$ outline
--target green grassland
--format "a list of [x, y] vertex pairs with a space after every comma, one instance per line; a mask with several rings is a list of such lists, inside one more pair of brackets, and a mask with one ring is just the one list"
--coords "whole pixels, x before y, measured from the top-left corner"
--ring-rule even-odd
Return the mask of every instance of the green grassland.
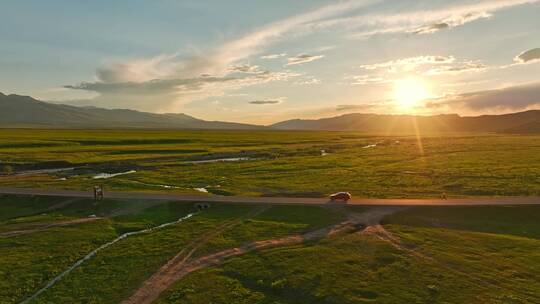
[[[154, 202], [129, 202], [106, 200], [96, 203], [92, 200], [84, 199], [45, 197], [2, 196], [0, 200], [0, 210], [3, 217], [0, 221], [0, 232], [19, 231], [27, 229], [34, 229], [63, 220], [85, 218], [89, 215], [96, 215], [105, 218], [90, 222], [67, 226], [46, 228], [33, 233], [8, 237], [0, 235], [0, 303], [15, 303], [36, 290], [76, 261], [94, 249], [116, 237], [126, 231], [137, 230], [167, 222], [193, 211], [193, 207], [189, 205], [164, 203], [156, 207]], [[146, 212], [133, 214], [132, 211], [148, 208]], [[116, 217], [108, 218], [115, 214], [120, 214]]]
[[[540, 235], [539, 206], [460, 206], [456, 207], [410, 207], [383, 218], [383, 225], [393, 238], [392, 242], [368, 233], [348, 231], [298, 244], [256, 251], [226, 260], [222, 265], [195, 271], [173, 285], [160, 296], [157, 303], [434, 303], [536, 303], [540, 301]], [[331, 226], [343, 221], [348, 213], [361, 213], [376, 207], [342, 206], [275, 206], [215, 204], [210, 208], [184, 221], [164, 228], [126, 238], [101, 251], [36, 298], [32, 303], [118, 303], [127, 298], [168, 260], [209, 233], [218, 231], [195, 251], [193, 259], [255, 241], [284, 237]], [[94, 201], [89, 199], [17, 196], [2, 196], [0, 200], [0, 234], [15, 230], [33, 229], [40, 225], [95, 215], [103, 218], [74, 225], [47, 228], [28, 234], [0, 238], [0, 303], [18, 303], [35, 292], [50, 280], [89, 252], [125, 232], [138, 230], [173, 221], [195, 211], [194, 204], [162, 201], [112, 200]], [[236, 225], [224, 230], [217, 230], [221, 225], [235, 221]]]
[[[89, 190], [95, 183], [105, 184], [106, 189], [169, 192], [206, 195], [193, 189], [205, 187], [210, 193], [226, 195], [281, 196], [304, 196], [321, 197], [337, 191], [346, 190], [359, 197], [437, 197], [443, 192], [453, 197], [482, 196], [540, 195], [540, 136], [473, 134], [443, 136], [423, 136], [419, 142], [415, 136], [368, 135], [350, 132], [220, 131], [68, 130], [42, 130], [2, 129], [0, 133], [0, 166], [6, 174], [0, 175], [0, 185], [6, 186]], [[49, 173], [13, 174], [29, 170], [58, 168], [76, 167], [72, 170]], [[196, 163], [191, 161], [233, 157], [250, 158], [242, 161]], [[126, 172], [130, 170], [137, 172], [106, 179], [93, 179], [94, 174]]]
[[[322, 197], [336, 191], [349, 190], [355, 197], [435, 197], [444, 192], [452, 197], [540, 195], [540, 136], [461, 134], [422, 137], [371, 135], [349, 132], [212, 131], [120, 130], [47, 130], [1, 129], [0, 134], [0, 186], [89, 190], [94, 184], [103, 184], [107, 190], [159, 192], [208, 195], [194, 189], [204, 187], [209, 193], [227, 195]], [[294, 245], [255, 251], [226, 260], [223, 264], [190, 273], [162, 294], [157, 303], [536, 303], [540, 303], [540, 206], [461, 206], [457, 207], [411, 207], [385, 217], [382, 226], [391, 237], [385, 238], [373, 233], [349, 231]], [[19, 303], [90, 252], [124, 234], [172, 222], [189, 214], [196, 215], [167, 227], [127, 237], [100, 251], [37, 297], [31, 303], [118, 303], [127, 298], [148, 278], [183, 249], [196, 247], [192, 259], [253, 242], [300, 234], [345, 221], [348, 213], [364, 213], [369, 207], [327, 206], [268, 206], [240, 204], [213, 204], [210, 209], [198, 213], [193, 204], [165, 201], [104, 199], [100, 201], [79, 198], [0, 195], [0, 303]], [[130, 172], [136, 172], [105, 179], [93, 179], [96, 174]], [[196, 163], [220, 158], [243, 158], [239, 161]], [[69, 221], [81, 221], [68, 225], [57, 225]]]
[[[300, 233], [339, 222], [343, 217], [342, 213], [315, 206], [278, 206], [268, 207], [226, 204], [217, 205], [180, 223], [147, 233], [131, 236], [101, 251], [91, 259], [87, 261], [36, 299], [34, 303], [117, 303], [126, 297], [148, 277], [183, 248], [206, 233], [212, 231], [225, 222], [236, 219], [240, 220], [233, 230], [224, 230], [195, 252], [195, 257], [240, 245], [247, 242]], [[194, 204], [173, 202], [104, 200], [96, 202], [86, 199], [44, 197], [4, 196], [0, 198], [0, 208], [4, 217], [0, 222], [0, 233], [18, 230], [35, 229], [36, 225], [51, 224], [61, 220], [83, 218], [93, 214], [104, 219], [68, 226], [47, 228], [28, 234], [5, 237], [0, 234], [0, 303], [17, 303], [29, 296], [68, 267], [97, 247], [110, 241], [125, 232], [139, 230], [170, 222], [196, 211]], [[28, 208], [15, 209], [17, 205]], [[259, 212], [250, 216], [254, 210]]]
[[[402, 247], [398, 249], [390, 243], [374, 236], [357, 233], [329, 237], [320, 241], [262, 251], [231, 259], [220, 267], [209, 268], [190, 274], [163, 294], [157, 304], [186, 303], [401, 303], [540, 303], [540, 242], [537, 233], [540, 229], [540, 222], [531, 220], [539, 218], [540, 206], [530, 207], [418, 207], [394, 214], [385, 220], [385, 227]], [[508, 228], [513, 224], [526, 230], [524, 234]], [[426, 223], [425, 218], [431, 219], [432, 223]]]

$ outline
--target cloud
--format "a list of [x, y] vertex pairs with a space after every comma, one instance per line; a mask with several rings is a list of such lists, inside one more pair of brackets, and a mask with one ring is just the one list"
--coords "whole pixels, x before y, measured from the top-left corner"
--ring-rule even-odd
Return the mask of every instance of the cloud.
[[181, 68], [181, 64], [178, 60], [178, 54], [163, 54], [147, 59], [136, 59], [120, 62], [112, 62], [108, 63], [104, 66], [98, 68], [96, 72], [96, 77], [98, 81], [105, 83], [130, 82], [143, 82], [161, 78], [165, 78], [177, 72], [177, 70]]
[[[428, 56], [420, 56], [397, 59], [388, 61], [371, 64], [361, 65], [360, 68], [373, 73], [385, 73], [396, 74], [406, 72], [414, 72], [419, 74], [428, 75], [457, 74], [468, 72], [477, 72], [482, 71], [488, 68], [486, 65], [479, 61], [465, 60], [458, 60], [453, 56], [430, 55]], [[363, 76], [356, 76], [359, 84], [367, 84], [375, 82], [383, 77], [379, 75], [365, 75]]]
[[247, 102], [250, 104], [259, 105], [269, 105], [278, 104], [282, 102], [281, 100], [256, 100], [255, 101], [251, 101]]
[[286, 80], [292, 77], [300, 76], [299, 74], [288, 71], [280, 72], [261, 71], [254, 74], [243, 77], [234, 77], [228, 76], [222, 77], [202, 76], [194, 78], [168, 79], [158, 79], [142, 82], [120, 82], [116, 83], [94, 82], [83, 82], [77, 85], [66, 85], [64, 88], [91, 91], [105, 95], [109, 94], [130, 95], [153, 95], [170, 94], [202, 90], [206, 85], [213, 84], [227, 84], [231, 86], [242, 87], [242, 86], [268, 82], [273, 81]]
[[259, 66], [255, 65], [252, 65], [244, 64], [242, 65], [235, 65], [230, 67], [229, 70], [232, 72], [238, 72], [250, 74], [257, 74], [263, 72], [264, 72]]
[[424, 72], [425, 75], [432, 75], [453, 74], [459, 74], [469, 72], [478, 72], [486, 70], [488, 66], [480, 62], [474, 61], [464, 61], [458, 63], [454, 65], [445, 65], [432, 68]]
[[416, 34], [430, 34], [438, 31], [443, 29], [447, 29], [451, 27], [450, 24], [444, 22], [440, 22], [440, 23], [429, 24], [416, 29], [412, 31], [411, 32], [411, 33]]
[[367, 112], [372, 113], [379, 112], [390, 113], [395, 110], [395, 105], [393, 100], [389, 99], [380, 99], [382, 100], [373, 101], [365, 103], [353, 104], [343, 104], [335, 106], [334, 110], [338, 113], [343, 112], [362, 112], [366, 113]]
[[350, 31], [356, 31], [348, 36], [349, 38], [356, 39], [364, 39], [373, 35], [402, 33], [409, 34], [431, 34], [441, 30], [450, 29], [478, 20], [489, 18], [499, 11], [511, 7], [540, 2], [537, 0], [483, 0], [474, 2], [474, 3], [451, 5], [435, 8], [402, 12], [382, 14], [368, 14], [338, 18], [332, 18], [322, 21], [316, 25], [320, 28], [335, 27], [345, 28]]
[[444, 75], [453, 75], [470, 72], [479, 72], [488, 68], [486, 65], [478, 61], [464, 60], [457, 60], [454, 56], [434, 55], [419, 56], [403, 58], [369, 64], [360, 65], [359, 68], [365, 71], [360, 75], [348, 75], [343, 78], [351, 85], [374, 85], [390, 83], [404, 73], [412, 73], [429, 76]]
[[477, 111], [496, 110], [500, 111], [505, 110], [510, 110], [514, 111], [535, 108], [540, 108], [540, 83], [529, 84], [507, 87], [499, 89], [480, 91], [454, 95], [445, 96], [441, 98], [429, 101], [425, 106], [432, 108], [438, 108], [449, 107], [453, 109], [462, 108]]
[[361, 65], [360, 68], [367, 70], [373, 70], [385, 68], [389, 68], [392, 69], [398, 67], [402, 67], [407, 70], [411, 70], [421, 65], [432, 64], [446, 64], [453, 63], [456, 59], [452, 56], [418, 56], [414, 57], [411, 57], [399, 59], [378, 63], [373, 64]]
[[272, 54], [266, 55], [259, 57], [262, 59], [276, 59], [287, 56], [287, 53], [281, 53], [277, 54]]
[[382, 84], [387, 83], [391, 82], [391, 81], [387, 79], [380, 76], [360, 75], [349, 75], [351, 76], [346, 76], [345, 79], [348, 80], [351, 85], [363, 85]]
[[298, 55], [293, 57], [289, 57], [287, 60], [287, 66], [301, 64], [311, 62], [317, 60], [318, 60], [324, 57], [324, 55], [312, 55], [304, 54], [300, 54]]
[[372, 0], [363, 0], [359, 1], [345, 1], [325, 6], [303, 13], [299, 14], [265, 25], [237, 38], [222, 43], [214, 48], [202, 53], [187, 57], [174, 65], [179, 69], [177, 73], [183, 76], [192, 77], [202, 74], [217, 75], [223, 75], [230, 65], [260, 52], [268, 45], [283, 39], [285, 35], [291, 33], [295, 35], [302, 34], [299, 30], [302, 26], [318, 20], [329, 18], [366, 6], [373, 2]]
[[519, 63], [529, 63], [536, 62], [540, 60], [540, 48], [536, 48], [525, 51], [524, 51], [515, 57], [514, 60], [515, 61]]
[[362, 111], [374, 108], [377, 105], [371, 104], [349, 104], [345, 105], [337, 105], [335, 109], [337, 111]]
[[142, 82], [122, 82], [116, 83], [94, 82], [84, 82], [77, 85], [67, 85], [65, 88], [89, 91], [93, 91], [104, 95], [108, 94], [131, 95], [159, 95], [172, 93], [176, 91], [196, 91], [201, 89], [205, 84], [216, 83], [221, 83], [235, 81], [239, 81], [241, 78], [223, 77], [198, 77], [200, 78], [180, 79], [159, 79]]
[[313, 76], [303, 76], [294, 83], [294, 84], [299, 85], [309, 85], [320, 84], [322, 81], [319, 79]]
[[85, 82], [75, 85], [64, 86], [70, 89], [81, 90], [98, 93], [98, 97], [86, 100], [79, 100], [73, 103], [79, 105], [96, 105], [109, 108], [131, 108], [145, 111], [162, 112], [176, 111], [178, 106], [190, 101], [215, 96], [223, 96], [226, 91], [235, 90], [248, 86], [276, 81], [284, 81], [301, 75], [290, 71], [276, 72], [263, 71], [253, 74], [241, 73], [245, 75], [220, 77], [204, 76], [193, 78], [169, 79], [156, 79], [144, 82], [132, 82], [106, 83], [98, 81], [94, 82]]
[[[171, 107], [209, 96], [218, 96], [228, 90], [234, 90], [245, 86], [286, 79], [299, 75], [289, 71], [267, 71], [263, 68], [244, 64], [251, 57], [264, 51], [267, 46], [287, 38], [318, 32], [322, 29], [334, 28], [343, 31], [353, 31], [359, 35], [383, 33], [428, 33], [456, 26], [487, 17], [504, 8], [530, 3], [538, 2], [538, 0], [480, 0], [472, 4], [460, 5], [447, 5], [437, 8], [384, 14], [365, 13], [364, 9], [379, 0], [360, 0], [358, 1], [340, 1], [285, 18], [265, 25], [244, 34], [221, 41], [214, 46], [200, 50], [195, 49], [188, 53], [159, 54], [149, 58], [134, 58], [107, 62], [96, 70], [95, 80], [73, 85], [66, 85], [65, 88], [95, 92], [101, 95], [96, 100], [111, 101], [111, 106], [124, 106], [150, 110], [167, 107], [172, 111], [179, 110]], [[323, 58], [323, 55], [312, 55], [303, 54], [287, 59], [287, 66], [304, 63]], [[432, 73], [455, 73], [457, 68], [440, 69]], [[283, 54], [268, 54], [265, 59], [281, 58]], [[135, 105], [132, 100], [138, 100]]]
[[[243, 35], [223, 42], [204, 51], [194, 51], [188, 55], [178, 53], [170, 54], [162, 54], [148, 58], [139, 58], [110, 62], [96, 69], [96, 81], [64, 86], [65, 88], [90, 91], [102, 94], [94, 100], [104, 101], [109, 100], [112, 106], [127, 106], [150, 110], [172, 104], [176, 105], [194, 100], [198, 98], [222, 94], [224, 90], [235, 89], [248, 85], [286, 79], [296, 76], [292, 71], [270, 72], [258, 67], [237, 63], [262, 51], [268, 45], [284, 38], [286, 34], [300, 35], [311, 31], [302, 32], [303, 25], [353, 11], [371, 4], [375, 0], [361, 0], [359, 1], [344, 1], [324, 6], [265, 25]], [[243, 77], [231, 77], [231, 73], [249, 74]], [[140, 100], [135, 106], [131, 101], [136, 98]], [[319, 58], [303, 58], [305, 62]], [[147, 106], [142, 99], [147, 96]], [[169, 101], [166, 100], [163, 96], [168, 96]], [[205, 88], [207, 92], [199, 92]], [[198, 90], [198, 94], [192, 93]]]
[[[481, 19], [489, 18], [493, 15], [485, 11], [481, 11], [477, 12], [472, 12], [461, 14], [451, 15], [448, 17], [437, 22], [433, 23], [424, 24], [417, 28], [412, 30], [407, 30], [406, 32], [414, 34], [431, 34], [441, 30], [448, 29], [463, 25], [467, 23]], [[495, 10], [501, 9], [498, 6]]]

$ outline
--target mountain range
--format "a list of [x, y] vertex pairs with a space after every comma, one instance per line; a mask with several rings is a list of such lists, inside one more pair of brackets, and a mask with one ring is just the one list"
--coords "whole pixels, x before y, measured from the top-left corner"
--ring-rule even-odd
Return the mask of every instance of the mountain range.
[[5, 95], [0, 92], [0, 127], [40, 127], [63, 128], [161, 128], [184, 129], [260, 129], [266, 127], [254, 125], [229, 122], [201, 120], [185, 114], [158, 114], [125, 109], [106, 109], [94, 107], [81, 107], [43, 102], [28, 96], [13, 95]]
[[270, 127], [282, 130], [318, 130], [341, 131], [361, 131], [367, 133], [402, 134], [415, 134], [417, 129], [422, 133], [474, 132], [520, 133], [540, 133], [540, 110], [530, 110], [528, 111], [497, 115], [487, 115], [464, 117], [454, 114], [435, 115], [431, 116], [405, 115], [365, 114], [354, 113], [328, 118], [309, 120], [296, 119], [279, 122]]
[[352, 113], [334, 117], [317, 119], [296, 119], [284, 121], [268, 126], [218, 121], [207, 121], [184, 114], [158, 114], [125, 109], [106, 109], [94, 107], [81, 107], [43, 102], [28, 96], [14, 95], [5, 95], [0, 92], [0, 127], [55, 128], [135, 128], [190, 129], [265, 130], [272, 129], [283, 130], [354, 131], [369, 133], [396, 134], [413, 134], [418, 130], [422, 133], [475, 132], [521, 133], [540, 133], [540, 110], [533, 110], [499, 115], [461, 116], [454, 114], [435, 115], [431, 116], [405, 115], [370, 114]]

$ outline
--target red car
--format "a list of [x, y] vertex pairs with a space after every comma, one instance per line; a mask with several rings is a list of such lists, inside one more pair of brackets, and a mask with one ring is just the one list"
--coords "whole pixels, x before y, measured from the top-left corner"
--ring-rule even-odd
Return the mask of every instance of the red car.
[[342, 201], [346, 202], [351, 199], [351, 194], [347, 192], [340, 192], [330, 195], [330, 200], [333, 201], [338, 200], [342, 200]]

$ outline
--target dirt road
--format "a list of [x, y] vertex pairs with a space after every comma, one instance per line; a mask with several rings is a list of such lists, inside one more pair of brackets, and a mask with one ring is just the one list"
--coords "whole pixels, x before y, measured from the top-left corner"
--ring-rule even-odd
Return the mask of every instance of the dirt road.
[[233, 257], [245, 254], [252, 251], [272, 248], [292, 245], [311, 240], [319, 239], [327, 236], [331, 236], [343, 232], [355, 232], [374, 225], [378, 225], [381, 219], [385, 216], [406, 208], [401, 206], [384, 206], [380, 207], [375, 207], [362, 213], [350, 213], [348, 220], [337, 225], [316, 230], [302, 234], [288, 236], [280, 238], [257, 241], [245, 244], [240, 247], [235, 247], [204, 256], [192, 259], [191, 257], [196, 249], [223, 231], [229, 229], [235, 225], [236, 221], [227, 222], [219, 226], [211, 232], [204, 235], [198, 240], [194, 241], [196, 245], [193, 249], [189, 250], [189, 245], [163, 266], [140, 286], [130, 297], [122, 302], [122, 304], [149, 304], [154, 302], [159, 296], [163, 292], [168, 289], [171, 285], [180, 280], [188, 274], [200, 269], [218, 265]]
[[[165, 200], [176, 201], [197, 202], [234, 203], [261, 204], [305, 204], [314, 205], [341, 204], [337, 202], [334, 203], [325, 198], [272, 197], [255, 197], [233, 196], [203, 195], [189, 195], [160, 193], [105, 191], [105, 198], [128, 199]], [[362, 198], [353, 199], [348, 202], [349, 205], [369, 205], [404, 206], [427, 205], [446, 205], [450, 206], [463, 205], [540, 205], [540, 197], [484, 197], [472, 198], [450, 199], [445, 200], [441, 199], [365, 199]], [[58, 190], [0, 187], [0, 194], [40, 195], [47, 196], [57, 196], [76, 197], [93, 198], [93, 193], [89, 191]]]
[[91, 218], [82, 218], [70, 220], [60, 221], [56, 222], [37, 225], [29, 229], [9, 231], [0, 233], [0, 237], [6, 237], [4, 238], [22, 235], [35, 233], [36, 232], [45, 231], [49, 229], [57, 227], [61, 227], [75, 225], [88, 222], [103, 219], [98, 217]]
[[268, 206], [258, 206], [244, 216], [223, 222], [212, 230], [195, 239], [187, 245], [178, 253], [142, 284], [130, 298], [122, 302], [122, 304], [128, 304], [151, 303], [158, 298], [160, 294], [178, 280], [177, 274], [183, 272], [187, 264], [198, 249], [199, 249], [220, 234], [242, 223], [242, 220], [253, 217], [268, 209]]

